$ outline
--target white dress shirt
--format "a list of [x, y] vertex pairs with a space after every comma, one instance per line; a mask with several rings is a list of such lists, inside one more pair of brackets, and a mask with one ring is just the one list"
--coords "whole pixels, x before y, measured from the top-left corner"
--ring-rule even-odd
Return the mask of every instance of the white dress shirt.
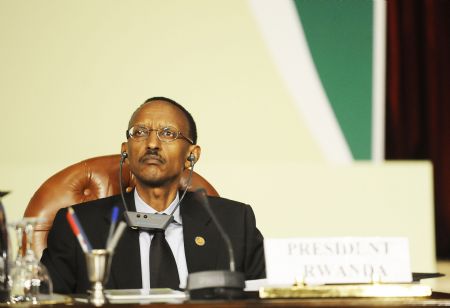
[[[188, 274], [184, 245], [182, 220], [179, 207], [178, 207], [174, 214], [174, 221], [167, 228], [165, 232], [165, 236], [174, 256], [177, 266], [180, 283], [180, 288], [185, 288]], [[142, 289], [150, 289], [150, 272], [149, 268], [150, 260], [150, 245], [153, 235], [151, 235], [147, 232], [141, 230], [139, 237], [141, 262], [142, 282]], [[148, 213], [157, 213], [169, 215], [171, 213], [178, 202], [179, 198], [178, 193], [168, 208], [162, 212], [158, 212], [149, 205], [144, 202], [140, 197], [136, 189], [135, 188], [134, 195], [135, 203], [137, 212]]]

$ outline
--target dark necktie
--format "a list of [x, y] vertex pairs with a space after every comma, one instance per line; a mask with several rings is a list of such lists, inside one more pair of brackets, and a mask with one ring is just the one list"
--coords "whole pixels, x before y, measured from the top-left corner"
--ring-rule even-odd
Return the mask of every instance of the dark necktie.
[[150, 288], [166, 288], [179, 289], [179, 284], [180, 284], [178, 272], [175, 259], [168, 243], [165, 238], [164, 230], [158, 230], [153, 233], [153, 238], [150, 247]]

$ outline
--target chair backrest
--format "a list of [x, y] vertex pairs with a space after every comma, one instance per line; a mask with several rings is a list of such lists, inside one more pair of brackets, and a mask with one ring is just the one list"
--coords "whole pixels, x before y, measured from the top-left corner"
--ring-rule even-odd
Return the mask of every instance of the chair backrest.
[[[120, 155], [107, 155], [88, 159], [70, 166], [57, 173], [44, 182], [32, 197], [24, 213], [24, 217], [38, 217], [45, 218], [47, 222], [38, 224], [36, 227], [33, 240], [33, 248], [37, 256], [40, 257], [44, 248], [47, 246], [47, 234], [52, 225], [56, 212], [61, 208], [67, 207], [71, 205], [119, 194], [120, 193], [119, 180], [119, 169]], [[217, 192], [211, 184], [197, 173], [193, 172], [192, 180], [188, 190], [193, 191], [200, 188], [204, 188], [209, 196], [218, 196]], [[122, 179], [124, 187], [128, 190], [134, 187], [134, 179], [124, 163], [122, 173]], [[186, 187], [189, 170], [186, 170], [180, 182], [180, 188]]]

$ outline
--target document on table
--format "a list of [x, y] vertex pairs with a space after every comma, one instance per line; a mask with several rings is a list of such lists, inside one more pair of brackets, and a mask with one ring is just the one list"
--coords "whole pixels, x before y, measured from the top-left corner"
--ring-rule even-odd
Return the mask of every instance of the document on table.
[[189, 299], [186, 293], [182, 291], [175, 290], [167, 288], [156, 288], [154, 289], [117, 289], [105, 290], [105, 295], [110, 303], [143, 303], [141, 304], [150, 303], [162, 302], [169, 303], [179, 303]]

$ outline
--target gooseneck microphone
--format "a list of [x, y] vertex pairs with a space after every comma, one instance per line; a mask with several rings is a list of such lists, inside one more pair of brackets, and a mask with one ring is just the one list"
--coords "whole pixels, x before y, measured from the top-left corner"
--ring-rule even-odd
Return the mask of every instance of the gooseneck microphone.
[[235, 262], [233, 249], [230, 238], [221, 225], [213, 211], [211, 209], [205, 190], [201, 188], [196, 191], [195, 195], [204, 208], [212, 218], [214, 224], [217, 228], [226, 245], [229, 257], [229, 266], [230, 270], [217, 270], [192, 273], [188, 275], [187, 286], [191, 299], [234, 299], [243, 298], [244, 294], [243, 290], [245, 286], [245, 281], [244, 274], [235, 270]]
[[124, 215], [127, 224], [130, 228], [145, 231], [165, 230], [168, 226], [174, 219], [173, 215], [176, 210], [180, 205], [191, 183], [195, 161], [195, 157], [192, 153], [187, 159], [190, 163], [190, 169], [186, 186], [183, 193], [170, 215], [165, 215], [146, 213], [136, 212], [130, 211], [125, 200], [123, 187], [122, 176], [123, 163], [128, 156], [127, 152], [121, 152], [121, 157], [119, 169], [119, 183], [121, 196], [123, 205], [125, 210]]
[[212, 211], [208, 200], [206, 191], [202, 188], [198, 188], [195, 193], [197, 198], [203, 206], [213, 220], [214, 224], [218, 230], [220, 235], [225, 242], [228, 253], [229, 265], [230, 271], [235, 272], [235, 265], [234, 252], [231, 241], [229, 237], [218, 220], [216, 215]]

